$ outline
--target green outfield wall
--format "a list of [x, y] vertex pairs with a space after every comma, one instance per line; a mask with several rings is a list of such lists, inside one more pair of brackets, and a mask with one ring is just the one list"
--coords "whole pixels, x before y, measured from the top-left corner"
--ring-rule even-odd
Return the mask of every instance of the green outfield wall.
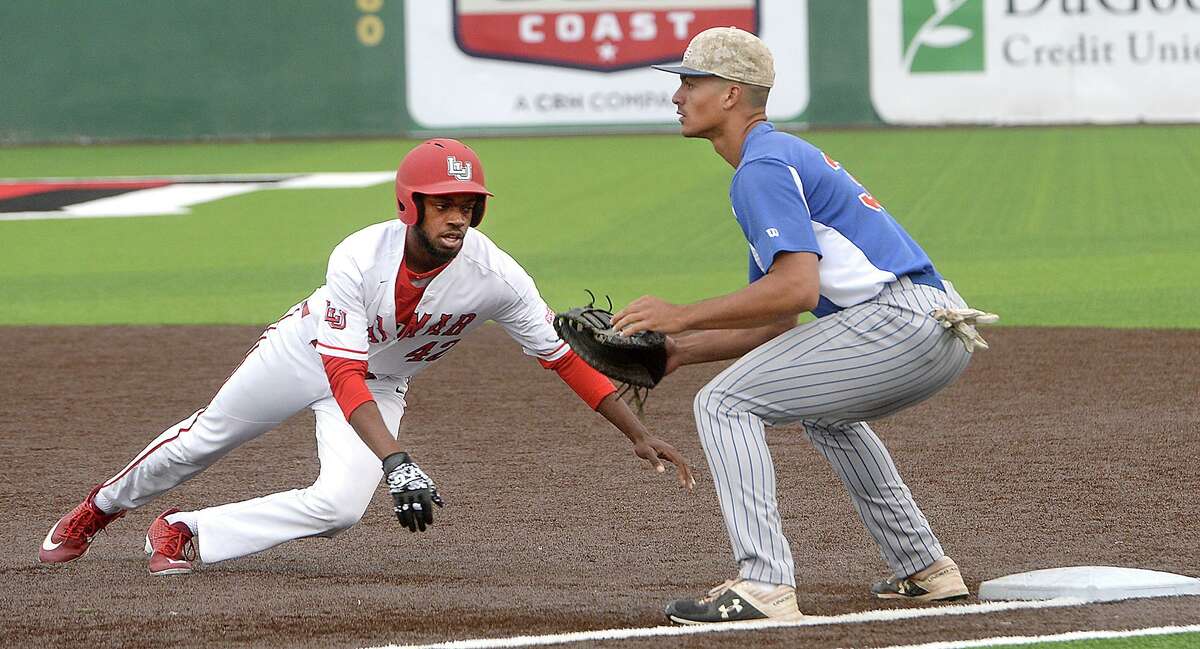
[[648, 65], [678, 59], [692, 36], [710, 25], [734, 25], [757, 32], [776, 54], [776, 83], [768, 108], [772, 119], [788, 126], [1200, 122], [1200, 0], [507, 0], [192, 0], [111, 2], [8, 0], [0, 4], [0, 144], [175, 139], [460, 134], [536, 134], [673, 130], [672, 79]]
[[15, 142], [227, 137], [278, 137], [394, 134], [404, 132], [402, 42], [389, 31], [399, 26], [400, 4], [349, 0], [197, 0], [99, 2], [84, 0], [5, 0], [0, 6], [0, 65], [4, 71], [3, 95], [0, 99], [0, 140]]

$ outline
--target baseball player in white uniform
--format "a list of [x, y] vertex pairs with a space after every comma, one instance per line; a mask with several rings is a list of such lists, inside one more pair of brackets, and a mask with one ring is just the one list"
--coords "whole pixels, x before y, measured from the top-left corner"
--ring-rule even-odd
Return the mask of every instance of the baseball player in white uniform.
[[410, 379], [451, 351], [470, 331], [493, 319], [537, 361], [556, 372], [581, 398], [629, 437], [635, 453], [663, 473], [662, 459], [674, 463], [680, 484], [690, 489], [694, 483], [686, 462], [670, 444], [648, 433], [606, 379], [579, 359], [554, 331], [550, 312], [526, 271], [478, 230], [488, 197], [481, 163], [473, 150], [456, 140], [434, 138], [416, 147], [400, 163], [395, 184], [399, 219], [373, 225], [348, 236], [330, 255], [326, 283], [268, 327], [209, 404], [164, 431], [117, 474], [93, 488], [83, 501], [51, 527], [38, 553], [42, 563], [64, 563], [83, 557], [95, 535], [108, 524], [193, 477], [238, 446], [270, 430], [306, 407], [314, 412], [320, 472], [312, 486], [194, 511], [166, 510], [152, 522], [145, 540], [152, 575], [191, 573], [196, 561], [210, 563], [253, 554], [293, 539], [315, 536], [331, 537], [355, 524], [363, 515], [381, 478], [385, 477], [399, 522], [414, 532], [433, 524], [433, 508], [444, 504], [434, 482], [396, 440]]

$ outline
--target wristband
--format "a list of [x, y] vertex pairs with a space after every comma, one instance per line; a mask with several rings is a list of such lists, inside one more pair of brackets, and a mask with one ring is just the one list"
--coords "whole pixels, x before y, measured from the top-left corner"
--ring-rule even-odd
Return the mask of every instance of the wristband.
[[402, 464], [411, 463], [411, 459], [408, 453], [402, 451], [390, 454], [383, 461], [383, 472], [385, 476], [389, 474], [397, 467]]

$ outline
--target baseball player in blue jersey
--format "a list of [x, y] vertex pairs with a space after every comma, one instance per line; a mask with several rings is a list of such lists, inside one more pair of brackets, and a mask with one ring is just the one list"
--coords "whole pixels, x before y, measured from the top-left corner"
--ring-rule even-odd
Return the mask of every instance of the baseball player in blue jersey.
[[[736, 169], [729, 192], [735, 217], [749, 244], [749, 285], [733, 293], [681, 306], [650, 296], [639, 297], [614, 316], [613, 325], [627, 335], [651, 329], [671, 334], [668, 372], [684, 364], [739, 358], [695, 395], [694, 414], [740, 573], [701, 597], [670, 602], [665, 612], [676, 624], [798, 618], [793, 557], [783, 533], [776, 498], [775, 474], [763, 426], [798, 423], [836, 472], [894, 575], [871, 588], [877, 597], [916, 600], [951, 600], [969, 595], [956, 563], [948, 556], [900, 476], [885, 446], [866, 423], [924, 400], [954, 380], [965, 369], [975, 347], [987, 347], [972, 325], [994, 321], [996, 316], [969, 308], [912, 238], [845, 168], [808, 142], [776, 130], [766, 119], [765, 104], [775, 76], [772, 55], [759, 38], [736, 27], [707, 29], [691, 41], [679, 66], [654, 66], [681, 76], [675, 96], [683, 136], [710, 139], [717, 153]], [[797, 315], [810, 310], [817, 319], [797, 326]]]

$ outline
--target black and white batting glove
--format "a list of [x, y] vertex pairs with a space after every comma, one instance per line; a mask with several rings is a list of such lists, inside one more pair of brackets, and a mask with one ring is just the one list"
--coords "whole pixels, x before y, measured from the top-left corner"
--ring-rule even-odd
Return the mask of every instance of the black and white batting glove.
[[420, 469], [405, 451], [389, 455], [383, 462], [383, 469], [389, 492], [393, 498], [395, 512], [400, 523], [412, 532], [425, 531], [427, 527], [433, 524], [433, 506], [443, 507], [444, 503], [438, 492], [433, 480]]

